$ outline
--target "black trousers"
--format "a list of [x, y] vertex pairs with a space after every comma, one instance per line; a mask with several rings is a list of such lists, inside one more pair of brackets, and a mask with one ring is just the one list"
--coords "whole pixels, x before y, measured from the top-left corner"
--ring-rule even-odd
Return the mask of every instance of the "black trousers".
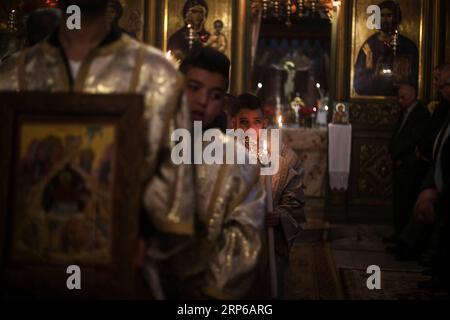
[[395, 233], [398, 237], [410, 221], [416, 201], [420, 192], [420, 188], [426, 173], [426, 166], [422, 164], [418, 164], [412, 168], [410, 167], [401, 166], [394, 169], [393, 198], [394, 223]]

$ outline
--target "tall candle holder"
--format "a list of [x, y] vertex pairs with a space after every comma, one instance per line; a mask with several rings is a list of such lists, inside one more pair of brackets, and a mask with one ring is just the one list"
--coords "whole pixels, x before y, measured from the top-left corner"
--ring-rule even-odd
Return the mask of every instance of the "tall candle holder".
[[266, 19], [268, 16], [268, 10], [269, 4], [269, 0], [263, 0], [262, 3], [263, 7], [263, 11], [262, 15], [263, 19]]
[[292, 7], [292, 3], [291, 0], [286, 0], [286, 25], [289, 29], [292, 25], [291, 16]]
[[301, 19], [303, 17], [304, 13], [304, 0], [299, 0], [298, 3], [298, 15]]

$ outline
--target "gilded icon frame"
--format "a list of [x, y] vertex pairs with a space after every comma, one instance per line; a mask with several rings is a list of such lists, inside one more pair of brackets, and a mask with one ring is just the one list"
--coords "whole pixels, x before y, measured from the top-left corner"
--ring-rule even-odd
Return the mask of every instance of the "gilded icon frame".
[[[349, 4], [350, 15], [349, 16], [349, 35], [348, 60], [348, 96], [350, 100], [379, 101], [395, 99], [395, 94], [372, 94], [358, 93], [355, 87], [355, 70], [359, 52], [363, 50], [363, 46], [364, 42], [379, 31], [377, 30], [369, 30], [367, 26], [367, 20], [370, 15], [366, 11], [369, 6], [375, 4], [370, 0], [351, 0]], [[417, 81], [419, 99], [425, 97], [425, 81], [424, 73], [426, 45], [426, 36], [424, 32], [424, 27], [428, 22], [429, 4], [429, 0], [419, 0], [416, 6], [408, 6], [408, 0], [395, 0], [399, 5], [402, 11], [402, 21], [399, 28], [399, 34], [409, 39], [417, 48], [418, 52]], [[419, 27], [414, 27], [418, 20]]]
[[[212, 35], [214, 28], [212, 27], [214, 20], [224, 20], [224, 31], [227, 38], [228, 48], [226, 53], [231, 62], [230, 83], [230, 92], [237, 94], [244, 92], [249, 89], [250, 77], [250, 1], [242, 0], [224, 0], [215, 2], [207, 1], [210, 13], [208, 14], [206, 27]], [[145, 42], [157, 47], [166, 53], [169, 39], [173, 32], [181, 27], [182, 23], [182, 10], [185, 0], [178, 0], [174, 1], [164, 0], [149, 0], [146, 4], [146, 13]]]
[[[0, 98], [1, 132], [0, 189], [0, 290], [3, 297], [64, 298], [134, 298], [138, 293], [136, 280], [139, 274], [134, 263], [138, 248], [138, 227], [140, 208], [140, 176], [143, 161], [144, 125], [142, 117], [144, 99], [138, 95], [94, 95], [71, 93], [1, 93]], [[67, 268], [71, 265], [80, 266], [82, 290], [69, 290], [67, 286]], [[88, 234], [74, 231], [72, 227], [82, 222], [90, 227], [89, 237], [72, 238], [74, 234]], [[87, 144], [95, 155], [91, 162], [93, 171], [87, 169], [85, 159], [78, 151], [86, 149]], [[35, 168], [29, 172], [38, 172], [38, 179], [30, 179], [26, 169], [29, 163]], [[37, 240], [24, 246], [27, 235], [37, 233]], [[71, 176], [71, 184], [62, 184], [61, 164], [66, 178]], [[35, 233], [21, 232], [31, 225], [38, 226]], [[46, 207], [46, 194], [51, 196], [53, 206]], [[85, 126], [90, 130], [75, 133], [72, 129]], [[62, 155], [53, 157], [36, 158], [35, 154]], [[31, 198], [39, 198], [35, 207], [29, 205]], [[87, 186], [87, 192], [80, 194], [80, 185]], [[48, 166], [36, 166], [41, 158]], [[55, 148], [57, 140], [62, 141], [61, 148]], [[49, 190], [40, 186], [51, 185]], [[56, 188], [52, 181], [59, 181]], [[38, 153], [30, 150], [45, 150]], [[108, 257], [102, 262], [101, 257]]]

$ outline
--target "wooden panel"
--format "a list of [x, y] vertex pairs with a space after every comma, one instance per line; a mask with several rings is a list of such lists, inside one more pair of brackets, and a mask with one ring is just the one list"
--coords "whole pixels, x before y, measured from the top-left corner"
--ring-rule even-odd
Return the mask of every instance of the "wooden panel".
[[365, 220], [372, 213], [377, 220], [388, 220], [391, 215], [392, 178], [391, 163], [389, 152], [389, 142], [401, 110], [394, 102], [390, 103], [382, 102], [376, 103], [372, 102], [368, 103], [359, 102], [350, 104], [350, 117], [354, 130], [353, 134], [351, 174], [349, 192], [349, 214]]
[[351, 103], [349, 106], [349, 111], [350, 121], [354, 128], [372, 131], [372, 130], [391, 131], [394, 127], [401, 111], [399, 106], [394, 102], [389, 103], [375, 102], [368, 102], [366, 103]]
[[388, 148], [389, 138], [386, 133], [382, 138], [379, 134], [367, 133], [369, 134], [360, 133], [353, 139], [353, 147], [352, 172], [351, 181], [352, 185], [351, 190], [351, 203], [360, 204], [366, 202], [371, 205], [377, 204], [386, 205], [388, 200], [392, 194], [392, 177], [390, 156]]

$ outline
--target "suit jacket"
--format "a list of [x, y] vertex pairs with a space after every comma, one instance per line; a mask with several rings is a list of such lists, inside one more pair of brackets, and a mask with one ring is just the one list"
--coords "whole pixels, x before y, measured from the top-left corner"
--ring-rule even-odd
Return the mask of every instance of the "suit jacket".
[[450, 103], [444, 100], [437, 105], [430, 119], [429, 124], [422, 139], [419, 144], [419, 150], [422, 155], [427, 159], [432, 160], [434, 143], [439, 133], [442, 128], [449, 113], [450, 107]]
[[418, 104], [414, 106], [403, 126], [401, 126], [405, 111], [401, 115], [397, 124], [394, 134], [391, 139], [390, 144], [390, 150], [391, 158], [394, 163], [394, 168], [401, 166], [405, 168], [414, 170], [419, 162], [415, 151], [418, 144], [421, 140], [428, 125], [430, 117], [428, 110], [419, 102]]
[[[450, 216], [450, 136], [445, 139], [438, 139], [436, 146], [434, 150], [432, 165], [428, 172], [427, 176], [422, 186], [422, 190], [433, 188], [436, 188], [434, 178], [436, 165], [438, 160], [437, 153], [442, 145], [442, 153], [440, 158], [442, 165], [442, 173], [444, 185], [443, 189], [440, 194], [438, 201], [436, 205], [436, 210], [439, 215], [445, 217], [447, 223]], [[450, 112], [446, 118], [442, 127], [442, 132], [445, 132], [447, 127], [450, 125]], [[433, 146], [435, 144], [433, 141]]]
[[[441, 157], [442, 165], [442, 172], [444, 187], [439, 196], [438, 200], [436, 204], [436, 211], [437, 215], [444, 218], [444, 223], [448, 223], [450, 216], [450, 137], [444, 140], [440, 140], [436, 141], [436, 147], [434, 150], [432, 164], [428, 171], [427, 175], [422, 185], [422, 191], [426, 189], [436, 189], [436, 185], [434, 179], [434, 175], [436, 166], [437, 158], [437, 152], [443, 144]], [[441, 130], [445, 130], [450, 124], [450, 114], [449, 112], [443, 126]], [[435, 144], [433, 140], [433, 148]]]

